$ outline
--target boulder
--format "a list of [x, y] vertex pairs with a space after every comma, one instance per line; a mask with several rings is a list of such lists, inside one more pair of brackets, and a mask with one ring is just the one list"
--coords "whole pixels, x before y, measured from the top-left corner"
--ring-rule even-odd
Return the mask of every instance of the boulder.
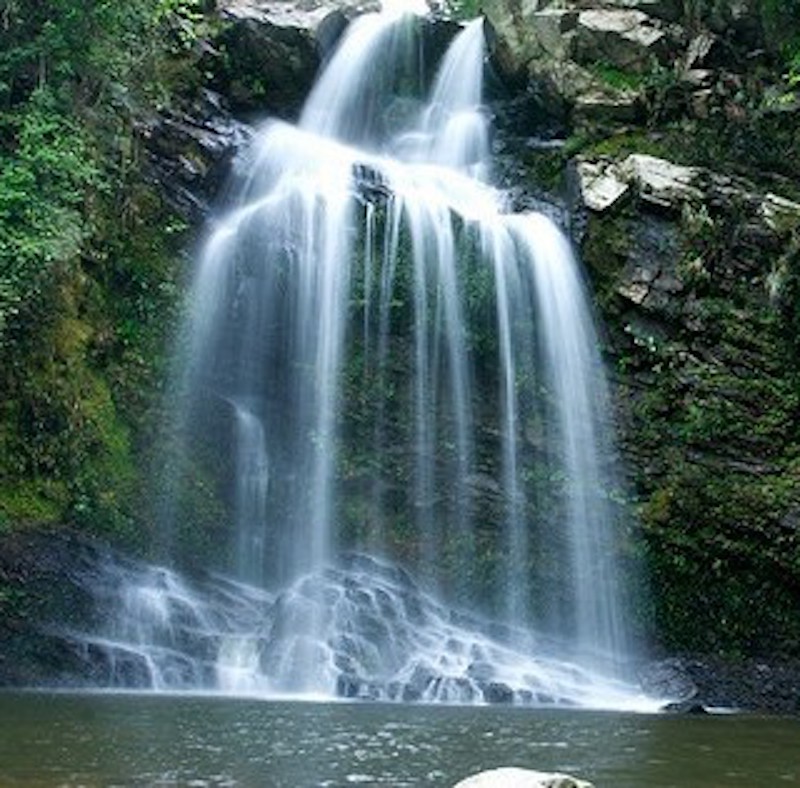
[[468, 677], [480, 683], [487, 683], [492, 680], [496, 673], [496, 667], [489, 662], [477, 661], [469, 665], [466, 672]]
[[[733, 709], [757, 711], [778, 714], [797, 714], [800, 709], [800, 663], [796, 660], [777, 660], [769, 663], [761, 660], [747, 659], [731, 661], [716, 657], [696, 658], [675, 657], [650, 664], [644, 667], [641, 673], [642, 686], [647, 690], [661, 689], [671, 692], [675, 702], [665, 704], [662, 711], [680, 714], [700, 714], [713, 713], [714, 709]], [[681, 691], [691, 694], [682, 698], [676, 696]]]
[[413, 702], [421, 700], [425, 692], [432, 683], [436, 680], [437, 676], [436, 672], [429, 666], [425, 664], [417, 664], [414, 668], [409, 679], [403, 688], [402, 693], [402, 699], [407, 702]]
[[563, 773], [549, 773], [517, 768], [499, 768], [482, 772], [467, 778], [457, 783], [453, 788], [593, 788], [592, 784]]
[[639, 679], [642, 689], [648, 694], [658, 698], [663, 698], [673, 703], [685, 702], [694, 698], [698, 692], [697, 686], [690, 676], [682, 660], [671, 658], [650, 663], [644, 666], [639, 673]]
[[538, 1], [522, 3], [511, 0], [487, 0], [482, 7], [491, 31], [490, 44], [494, 60], [504, 74], [525, 80], [532, 62], [541, 60], [559, 62], [569, 58], [572, 42], [572, 33], [577, 25], [578, 11], [560, 8], [546, 8], [544, 3]]
[[705, 715], [709, 713], [707, 709], [699, 702], [691, 700], [669, 703], [662, 707], [663, 712], [675, 714], [700, 715]]
[[627, 4], [604, 7], [611, 4], [574, 2], [570, 3], [524, 2], [517, 0], [487, 0], [483, 6], [490, 30], [490, 49], [497, 71], [513, 83], [528, 83], [551, 97], [552, 115], [558, 114], [559, 102], [572, 109], [573, 126], [580, 131], [594, 132], [640, 122], [644, 116], [643, 108], [644, 80], [638, 75], [649, 73], [655, 60], [663, 62], [678, 60], [678, 51], [673, 42], [683, 37], [681, 28], [644, 13], [637, 5]]
[[678, 165], [664, 159], [644, 154], [631, 154], [621, 165], [620, 174], [629, 182], [635, 184], [642, 200], [658, 207], [675, 208], [688, 201], [703, 199], [703, 191], [696, 185], [699, 173], [697, 168]]
[[622, 176], [618, 167], [610, 160], [593, 161], [578, 159], [575, 166], [576, 181], [580, 199], [585, 207], [596, 212], [603, 212], [619, 202], [630, 190], [630, 185]]
[[800, 203], [770, 192], [760, 193], [754, 184], [749, 181], [702, 168], [680, 165], [662, 158], [643, 154], [631, 154], [621, 161], [606, 157], [576, 157], [572, 164], [573, 192], [579, 206], [595, 213], [602, 213], [610, 209], [631, 193], [635, 193], [645, 206], [661, 211], [680, 212], [685, 204], [716, 206], [736, 204], [750, 217], [749, 232], [761, 236], [764, 240], [785, 238], [800, 227]]
[[313, 37], [324, 31], [325, 25], [338, 15], [342, 15], [346, 18], [368, 11], [377, 10], [380, 4], [376, 2], [361, 2], [345, 0], [221, 0], [220, 10], [224, 18], [236, 20], [254, 20], [260, 23], [282, 28], [289, 28], [306, 32]]
[[654, 60], [661, 61], [665, 60], [670, 50], [666, 33], [655, 19], [640, 11], [620, 9], [593, 9], [580, 12], [578, 17], [573, 48], [573, 58], [580, 63], [604, 63], [625, 71], [644, 73], [650, 69]]
[[494, 33], [494, 51], [503, 71], [514, 74], [523, 74], [531, 70], [551, 70], [568, 59], [588, 66], [601, 63], [626, 71], [643, 73], [651, 68], [653, 60], [664, 60], [671, 52], [670, 38], [662, 22], [635, 8], [579, 8], [548, 7], [542, 2], [517, 3], [512, 0], [487, 0], [484, 11]]
[[514, 692], [507, 684], [495, 681], [491, 681], [483, 687], [483, 695], [486, 702], [493, 704], [511, 704], [514, 700]]
[[769, 229], [782, 236], [790, 233], [800, 228], [800, 204], [772, 193], [767, 193], [764, 197], [760, 207], [761, 217]]
[[225, 27], [215, 43], [220, 52], [211, 65], [215, 75], [215, 87], [228, 97], [234, 111], [241, 113], [268, 113], [291, 117], [296, 115], [313, 82], [320, 64], [354, 16], [375, 7], [374, 3], [358, 3], [345, 0], [223, 0], [219, 11]]
[[670, 22], [678, 22], [681, 18], [683, 9], [681, 0], [579, 0], [573, 4], [579, 8], [596, 8], [601, 7], [632, 10], [643, 12], [649, 16]]
[[681, 166], [657, 157], [641, 154], [631, 154], [622, 162], [606, 158], [592, 160], [581, 158], [576, 159], [574, 170], [578, 197], [584, 207], [596, 212], [606, 211], [614, 205], [633, 188], [644, 202], [660, 208], [679, 208], [684, 202], [700, 200], [704, 193], [697, 185], [701, 172], [698, 168]]

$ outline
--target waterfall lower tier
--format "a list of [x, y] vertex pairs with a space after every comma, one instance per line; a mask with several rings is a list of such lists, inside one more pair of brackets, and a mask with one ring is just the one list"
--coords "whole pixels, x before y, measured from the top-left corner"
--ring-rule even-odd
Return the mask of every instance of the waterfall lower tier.
[[274, 594], [217, 575], [192, 582], [163, 567], [106, 562], [81, 579], [107, 614], [110, 626], [100, 634], [71, 633], [67, 636], [88, 666], [86, 673], [104, 688], [145, 689], [166, 692], [189, 691], [258, 697], [344, 698], [410, 702], [497, 703], [547, 707], [574, 707], [652, 711], [662, 702], [645, 696], [633, 687], [560, 658], [564, 645], [527, 631], [523, 633], [447, 607], [420, 590], [405, 571], [362, 555], [350, 555], [337, 567], [329, 567], [297, 579], [291, 586]]
[[[626, 516], [616, 475], [605, 382], [592, 315], [569, 242], [542, 214], [507, 214], [504, 196], [490, 185], [489, 114], [481, 105], [484, 47], [482, 20], [471, 23], [454, 39], [426, 96], [413, 17], [369, 13], [353, 22], [310, 96], [299, 125], [267, 122], [244, 158], [238, 202], [214, 223], [190, 296], [174, 450], [187, 474], [170, 477], [173, 516], [199, 479], [212, 479], [230, 510], [231, 536], [205, 555], [210, 567], [249, 585], [211, 584], [196, 598], [169, 588], [177, 579], [164, 571], [130, 588], [139, 605], [125, 607], [126, 643], [147, 641], [162, 650], [143, 650], [137, 663], [154, 685], [422, 699], [487, 700], [494, 691], [532, 702], [603, 705], [593, 670], [613, 675], [630, 651], [618, 554]], [[507, 633], [501, 641], [488, 639], [485, 628], [454, 614], [373, 559], [331, 569], [341, 551], [369, 552], [405, 566], [426, 590], [457, 610], [475, 610], [475, 622], [492, 619]]]

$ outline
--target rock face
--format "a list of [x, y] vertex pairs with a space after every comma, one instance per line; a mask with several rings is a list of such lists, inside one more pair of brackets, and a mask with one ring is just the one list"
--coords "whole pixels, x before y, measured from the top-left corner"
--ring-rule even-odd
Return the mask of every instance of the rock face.
[[233, 117], [222, 97], [205, 88], [197, 98], [180, 108], [170, 109], [140, 121], [138, 131], [147, 151], [152, 177], [160, 186], [170, 204], [188, 221], [198, 223], [207, 215], [225, 180], [229, 175], [232, 159], [252, 136], [252, 129]]
[[[677, 59], [683, 32], [680, 26], [663, 21], [675, 17], [668, 3], [595, 3], [579, 2], [554, 4], [541, 0], [531, 3], [520, 3], [516, 0], [490, 0], [485, 7], [486, 16], [495, 33], [494, 57], [501, 71], [518, 80], [545, 83], [575, 110], [576, 125], [587, 128], [635, 122], [640, 116], [642, 92], [636, 75], [647, 74], [657, 63], [670, 63]], [[632, 75], [622, 80], [615, 79], [616, 74]]]
[[560, 773], [548, 773], [516, 768], [500, 768], [479, 773], [457, 783], [453, 788], [593, 788], [591, 783]]
[[600, 7], [610, 9], [624, 9], [642, 12], [654, 18], [670, 22], [679, 21], [683, 8], [680, 0], [606, 0], [598, 2], [594, 0], [578, 0], [575, 5], [582, 8], [595, 8]]
[[646, 691], [672, 699], [665, 710], [677, 713], [694, 714], [717, 708], [754, 710], [782, 714], [797, 714], [800, 710], [800, 665], [795, 661], [771, 664], [764, 660], [746, 660], [733, 663], [716, 658], [672, 658], [649, 664], [642, 669], [640, 676], [642, 686]]
[[578, 16], [572, 53], [574, 59], [581, 64], [603, 63], [637, 72], [647, 71], [653, 62], [666, 58], [669, 50], [666, 32], [658, 22], [641, 11], [596, 9], [581, 12]]
[[576, 184], [582, 204], [591, 211], [602, 212], [609, 209], [628, 194], [630, 190], [630, 184], [618, 165], [609, 161], [592, 161], [580, 158], [575, 163]]
[[0, 539], [0, 682], [0, 686], [24, 686], [71, 683], [81, 674], [82, 659], [62, 634], [70, 628], [81, 629], [95, 624], [95, 602], [76, 578], [94, 565], [104, 548], [61, 527], [57, 529], [10, 533]]
[[[616, 414], [633, 488], [639, 495], [644, 554], [650, 570], [654, 600], [651, 636], [669, 650], [767, 655], [769, 659], [800, 656], [800, 531], [798, 526], [800, 424], [796, 397], [800, 357], [800, 174], [793, 164], [799, 140], [796, 120], [800, 91], [786, 77], [787, 64], [777, 56], [787, 31], [800, 25], [800, 8], [791, 3], [740, 2], [692, 4], [654, 0], [487, 0], [484, 8], [495, 33], [494, 59], [514, 84], [552, 98], [552, 113], [564, 119], [563, 145], [540, 132], [551, 147], [518, 144], [519, 160], [530, 162], [529, 177], [556, 203], [565, 198], [572, 203], [571, 226], [607, 328], [607, 355], [616, 388]], [[566, 164], [566, 177], [552, 174]], [[713, 702], [700, 692], [697, 703]]]
[[[610, 330], [610, 353], [618, 387], [618, 414], [627, 462], [647, 503], [641, 508], [659, 604], [670, 604], [668, 624], [696, 646], [713, 639], [720, 643], [745, 638], [751, 653], [762, 653], [784, 637], [776, 620], [792, 620], [799, 602], [796, 590], [798, 530], [784, 525], [800, 490], [796, 469], [793, 371], [785, 365], [794, 352], [791, 329], [796, 300], [797, 230], [800, 220], [800, 202], [776, 194], [748, 179], [639, 152], [620, 157], [581, 155], [573, 165], [583, 257], [591, 271]], [[754, 594], [768, 600], [754, 609], [749, 601]], [[721, 628], [715, 620], [721, 616], [728, 624]]]
[[671, 82], [671, 90], [692, 94], [687, 101], [698, 114], [707, 114], [716, 92], [713, 83], [721, 66], [739, 72], [744, 58], [762, 58], [765, 50], [775, 51], [787, 45], [785, 34], [778, 32], [797, 22], [779, 10], [767, 11], [752, 0], [733, 3], [707, 3], [695, 8], [675, 0], [531, 0], [487, 0], [482, 7], [494, 34], [493, 56], [500, 71], [516, 84], [545, 84], [575, 111], [575, 126], [581, 130], [611, 129], [643, 120], [643, 106]]
[[334, 44], [352, 17], [374, 7], [375, 3], [336, 2], [328, 1], [295, 2], [291, 0], [225, 0], [220, 7], [221, 18], [226, 24], [216, 45], [220, 55], [212, 61], [216, 74], [215, 87], [227, 96], [234, 111], [241, 113], [266, 113], [287, 117], [295, 116], [309, 90], [321, 61]]

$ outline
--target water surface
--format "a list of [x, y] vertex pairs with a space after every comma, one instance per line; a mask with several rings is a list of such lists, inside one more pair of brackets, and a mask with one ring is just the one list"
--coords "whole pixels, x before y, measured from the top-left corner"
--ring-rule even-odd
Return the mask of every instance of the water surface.
[[704, 718], [487, 707], [452, 707], [413, 705], [278, 702], [214, 697], [120, 694], [5, 693], [0, 694], [0, 782], [5, 786], [148, 785], [282, 787], [370, 785], [405, 786], [450, 786], [467, 775], [484, 769], [506, 766], [565, 771], [613, 788], [696, 788], [759, 787], [800, 784], [800, 721], [737, 715]]

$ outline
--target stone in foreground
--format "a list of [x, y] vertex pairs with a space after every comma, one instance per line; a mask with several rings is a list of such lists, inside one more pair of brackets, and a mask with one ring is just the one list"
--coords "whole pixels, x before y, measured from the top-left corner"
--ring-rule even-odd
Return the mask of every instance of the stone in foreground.
[[500, 768], [482, 772], [467, 778], [457, 784], [453, 788], [594, 788], [591, 783], [560, 773], [548, 773], [518, 768]]

